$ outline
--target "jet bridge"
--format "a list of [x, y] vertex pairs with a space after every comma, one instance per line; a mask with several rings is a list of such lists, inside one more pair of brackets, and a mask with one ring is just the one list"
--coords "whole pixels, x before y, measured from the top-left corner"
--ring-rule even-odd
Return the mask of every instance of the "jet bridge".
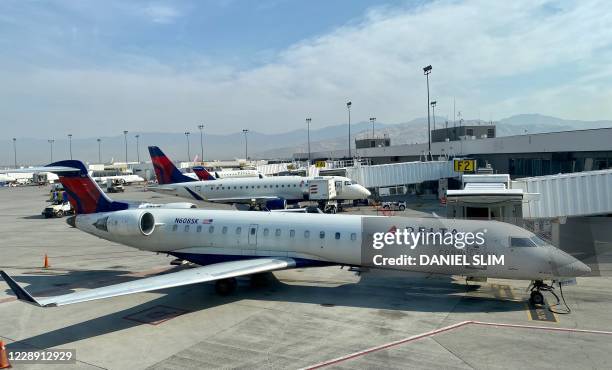
[[608, 215], [612, 214], [612, 169], [593, 171], [524, 178], [512, 182], [512, 187], [528, 192], [541, 194], [538, 200], [524, 204], [523, 211], [524, 217], [536, 219], [579, 216]]

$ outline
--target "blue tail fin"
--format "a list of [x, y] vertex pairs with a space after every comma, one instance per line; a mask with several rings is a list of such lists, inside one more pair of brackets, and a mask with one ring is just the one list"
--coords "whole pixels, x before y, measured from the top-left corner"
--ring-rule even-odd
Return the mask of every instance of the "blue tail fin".
[[196, 166], [192, 168], [193, 171], [197, 176], [200, 180], [205, 181], [216, 180], [215, 176], [214, 176], [207, 171], [203, 166]]
[[157, 180], [159, 185], [197, 181], [196, 179], [187, 176], [181, 173], [167, 156], [163, 153], [159, 147], [155, 146], [150, 146], [148, 147], [154, 168]]
[[77, 214], [83, 214], [123, 210], [128, 208], [128, 203], [114, 201], [109, 198], [89, 175], [85, 166], [81, 161], [73, 160], [64, 160], [49, 164], [45, 167], [69, 167], [74, 168], [74, 171], [66, 170], [56, 171], [49, 169], [58, 175], [59, 179], [68, 195], [69, 200]]

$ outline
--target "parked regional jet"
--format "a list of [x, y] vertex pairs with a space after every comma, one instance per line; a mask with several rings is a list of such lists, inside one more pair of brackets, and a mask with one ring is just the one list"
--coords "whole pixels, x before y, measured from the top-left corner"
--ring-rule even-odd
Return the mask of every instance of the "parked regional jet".
[[[233, 211], [194, 209], [128, 209], [127, 204], [109, 199], [88, 175], [83, 164], [77, 161], [61, 161], [48, 166], [60, 174], [60, 181], [70, 194], [70, 199], [78, 213], [67, 220], [70, 225], [95, 236], [142, 250], [169, 254], [200, 265], [199, 267], [118, 284], [51, 297], [34, 298], [2, 270], [1, 275], [19, 299], [43, 307], [51, 307], [205, 282], [215, 281], [217, 292], [226, 294], [236, 289], [236, 277], [287, 269], [332, 265], [363, 266], [365, 250], [361, 242], [367, 243], [374, 235], [367, 225], [377, 224], [376, 230], [382, 231], [401, 226], [420, 230], [443, 226], [449, 230], [471, 232], [487, 230], [486, 249], [490, 255], [506, 255], [506, 264], [471, 268], [460, 264], [445, 266], [428, 265], [409, 267], [404, 270], [444, 274], [531, 280], [535, 281], [531, 298], [541, 296], [540, 290], [550, 289], [543, 280], [580, 276], [589, 273], [590, 269], [580, 261], [544, 242], [528, 231], [513, 225], [494, 221], [457, 220], [434, 218], [414, 218], [267, 212], [248, 213]], [[442, 255], [447, 251], [444, 246], [432, 245], [418, 253], [430, 255]], [[466, 251], [466, 254], [484, 251]]]
[[[284, 209], [287, 203], [295, 203], [310, 199], [309, 182], [315, 179], [325, 179], [321, 177], [280, 176], [276, 177], [238, 178], [217, 179], [202, 167], [201, 171], [209, 178], [205, 181], [197, 181], [181, 173], [167, 156], [158, 147], [150, 146], [149, 150], [159, 186], [149, 187], [150, 190], [162, 193], [212, 202], [233, 204], [238, 203], [263, 205], [268, 209]], [[357, 200], [366, 198], [371, 195], [367, 189], [348, 178], [337, 176], [324, 177], [331, 180], [333, 179], [337, 195], [333, 200]]]

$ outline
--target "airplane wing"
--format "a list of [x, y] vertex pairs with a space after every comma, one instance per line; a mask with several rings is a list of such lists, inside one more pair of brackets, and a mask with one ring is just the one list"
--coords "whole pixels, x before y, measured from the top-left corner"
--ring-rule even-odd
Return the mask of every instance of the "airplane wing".
[[247, 203], [258, 202], [256, 203], [279, 199], [278, 197], [274, 196], [257, 196], [255, 197], [238, 197], [216, 198], [207, 198], [206, 200], [211, 202], [226, 203]]
[[155, 191], [157, 190], [162, 191], [173, 191], [177, 190], [177, 187], [172, 186], [160, 185], [151, 185], [147, 187], [148, 190]]
[[32, 297], [26, 290], [21, 287], [9, 276], [2, 270], [0, 274], [15, 294], [18, 299], [42, 307], [53, 307], [136, 293], [151, 291], [235, 277], [265, 272], [294, 268], [296, 264], [295, 259], [284, 257], [264, 257], [246, 260], [226, 262], [204, 266], [127, 282], [53, 297], [37, 298]]
[[72, 172], [80, 170], [78, 168], [62, 166], [50, 166], [44, 167], [34, 167], [14, 169], [0, 169], [0, 173], [30, 173], [51, 172]]

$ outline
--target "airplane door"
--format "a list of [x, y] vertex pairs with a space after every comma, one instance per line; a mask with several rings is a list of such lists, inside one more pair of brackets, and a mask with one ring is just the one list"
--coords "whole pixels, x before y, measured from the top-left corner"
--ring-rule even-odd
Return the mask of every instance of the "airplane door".
[[257, 244], [257, 237], [258, 225], [256, 224], [251, 224], [250, 226], [249, 224], [248, 239], [248, 244], [254, 248]]

